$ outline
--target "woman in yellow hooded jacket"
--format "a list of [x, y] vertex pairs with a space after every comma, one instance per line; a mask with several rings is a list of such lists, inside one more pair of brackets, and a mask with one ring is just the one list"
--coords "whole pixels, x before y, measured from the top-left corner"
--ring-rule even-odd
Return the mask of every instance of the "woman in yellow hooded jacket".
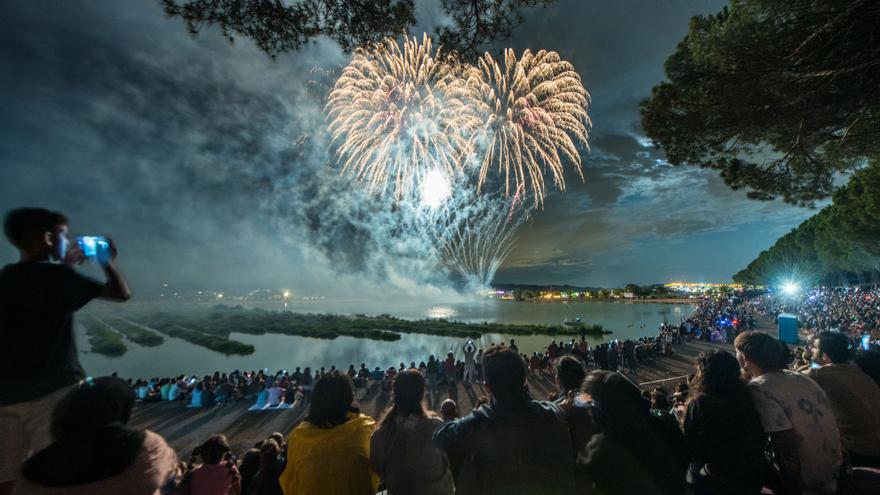
[[370, 466], [370, 440], [376, 423], [369, 417], [360, 413], [353, 405], [354, 387], [351, 378], [344, 374], [334, 372], [323, 377], [314, 386], [307, 418], [289, 434], [286, 467], [279, 480], [285, 495], [374, 495], [378, 487], [378, 478]]

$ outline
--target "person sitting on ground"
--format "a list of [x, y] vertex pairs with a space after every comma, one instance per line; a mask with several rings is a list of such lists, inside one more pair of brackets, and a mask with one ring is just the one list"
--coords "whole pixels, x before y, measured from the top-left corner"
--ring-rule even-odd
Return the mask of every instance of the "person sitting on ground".
[[739, 363], [745, 375], [750, 378], [748, 385], [760, 417], [764, 432], [769, 434], [772, 447], [780, 473], [779, 486], [771, 487], [784, 493], [834, 493], [841, 462], [841, 444], [838, 430], [832, 409], [825, 393], [816, 383], [803, 374], [783, 369], [783, 348], [779, 341], [767, 334], [756, 331], [746, 331], [737, 336], [734, 343]]
[[202, 382], [198, 382], [195, 387], [192, 391], [190, 403], [188, 407], [194, 408], [198, 408], [203, 407], [203, 401], [202, 401], [204, 390], [204, 386]]
[[4, 231], [9, 241], [19, 250], [20, 262], [6, 265], [0, 272], [0, 327], [4, 341], [0, 348], [0, 480], [0, 494], [11, 492], [19, 465], [33, 452], [47, 446], [52, 440], [49, 430], [51, 412], [59, 401], [86, 376], [78, 360], [73, 329], [73, 313], [95, 298], [117, 301], [129, 300], [131, 294], [126, 283], [115, 266], [116, 246], [111, 240], [109, 258], [98, 261], [107, 279], [107, 283], [101, 283], [78, 273], [72, 268], [86, 259], [77, 242], [70, 243], [67, 236], [68, 219], [60, 213], [40, 208], [21, 208], [9, 212], [5, 218]]
[[687, 408], [683, 423], [683, 429], [691, 464], [688, 474], [688, 482], [694, 493], [701, 495], [750, 495], [760, 493], [762, 488], [763, 450], [765, 439], [760, 420], [747, 386], [742, 378], [738, 361], [732, 354], [722, 350], [712, 350], [699, 354], [695, 364], [696, 373], [691, 398], [687, 402]]
[[440, 413], [441, 417], [444, 422], [448, 422], [459, 418], [460, 415], [457, 404], [453, 399], [447, 397], [441, 404], [440, 409]]
[[821, 367], [809, 370], [807, 374], [825, 391], [837, 422], [844, 450], [848, 453], [852, 464], [858, 466], [880, 467], [880, 387], [856, 365], [850, 363], [850, 339], [845, 335], [837, 332], [821, 331], [814, 340], [813, 349], [814, 359]]
[[384, 482], [389, 495], [423, 494], [428, 495], [452, 494], [455, 490], [449, 468], [449, 462], [445, 455], [434, 447], [431, 442], [434, 432], [443, 424], [442, 420], [424, 409], [422, 402], [425, 390], [425, 377], [416, 369], [410, 369], [398, 374], [393, 384], [393, 404], [385, 413], [372, 437], [370, 448], [371, 466]]
[[[685, 466], [681, 446], [680, 432], [671, 430], [665, 422], [650, 413], [650, 404], [642, 395], [639, 388], [617, 372], [604, 370], [589, 372], [580, 391], [587, 400], [582, 407], [589, 407], [594, 423], [592, 436], [575, 435], [574, 441], [577, 452], [577, 469], [580, 478], [591, 480], [601, 492], [610, 495], [626, 495], [640, 493], [679, 495], [684, 491]], [[585, 399], [577, 398], [574, 405], [579, 408], [578, 402]]]
[[451, 458], [456, 474], [456, 492], [463, 494], [473, 493], [490, 494], [571, 494], [574, 487], [573, 453], [570, 436], [563, 411], [553, 403], [532, 400], [525, 389], [526, 364], [517, 352], [507, 347], [493, 346], [483, 354], [484, 374], [491, 401], [463, 418], [446, 423], [434, 435], [434, 444]]
[[[188, 472], [185, 474], [181, 489], [190, 495], [239, 495], [241, 491], [241, 477], [238, 472], [237, 467], [231, 454], [229, 445], [225, 435], [217, 434], [210, 437], [193, 451], [189, 464]], [[201, 466], [195, 467], [195, 457], [200, 457], [203, 462]]]
[[121, 493], [151, 495], [169, 492], [174, 489], [178, 475], [176, 455], [161, 436], [151, 431], [133, 429], [127, 426], [134, 401], [134, 395], [127, 383], [117, 378], [102, 377], [84, 382], [62, 399], [53, 413], [51, 428], [54, 442], [28, 459], [21, 468], [22, 478], [17, 484], [15, 493], [26, 495]]
[[378, 478], [370, 467], [370, 441], [375, 425], [374, 421], [353, 406], [354, 388], [351, 379], [345, 374], [334, 373], [323, 376], [316, 384], [311, 397], [307, 417], [291, 433], [288, 438], [287, 465], [279, 480], [286, 495], [299, 494], [346, 495], [353, 494], [375, 494], [378, 486]]
[[586, 371], [580, 360], [569, 355], [561, 357], [556, 365], [556, 375], [555, 379], [559, 392], [555, 399], [556, 404], [561, 404], [571, 393], [579, 390], [586, 375]]
[[260, 384], [260, 389], [257, 395], [256, 403], [247, 410], [252, 411], [257, 411], [265, 409], [267, 405], [269, 397], [269, 392], [264, 382]]
[[281, 451], [278, 442], [273, 438], [267, 438], [263, 443], [260, 449], [260, 460], [259, 469], [252, 479], [247, 495], [284, 495], [279, 481], [279, 477], [283, 471], [285, 466], [279, 457]]

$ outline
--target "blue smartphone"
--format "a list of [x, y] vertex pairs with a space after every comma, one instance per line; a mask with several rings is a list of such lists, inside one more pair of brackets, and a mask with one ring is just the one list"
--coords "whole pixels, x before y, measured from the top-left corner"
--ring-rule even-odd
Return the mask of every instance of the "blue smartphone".
[[110, 246], [106, 237], [102, 236], [81, 236], [76, 238], [78, 244], [86, 258], [102, 263], [108, 262], [110, 258]]
[[870, 349], [870, 335], [866, 334], [861, 337], [861, 345], [863, 350], [865, 351], [869, 351]]

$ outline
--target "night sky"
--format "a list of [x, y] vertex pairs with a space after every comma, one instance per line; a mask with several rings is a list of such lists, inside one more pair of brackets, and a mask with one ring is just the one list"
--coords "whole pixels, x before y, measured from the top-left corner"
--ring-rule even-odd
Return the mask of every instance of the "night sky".
[[[156, 1], [119, 2], [2, 2], [0, 15], [0, 210], [32, 204], [60, 209], [70, 217], [73, 232], [111, 234], [120, 246], [120, 265], [136, 289], [170, 281], [178, 286], [293, 287], [304, 292], [359, 291], [357, 273], [340, 273], [315, 244], [304, 239], [299, 213], [308, 191], [310, 169], [301, 163], [317, 158], [293, 146], [303, 130], [322, 119], [313, 93], [327, 78], [313, 68], [345, 65], [346, 57], [328, 40], [271, 61], [244, 38], [231, 44], [211, 28], [193, 39], [179, 19], [167, 19]], [[526, 11], [526, 20], [502, 46], [555, 50], [575, 65], [592, 97], [590, 153], [584, 156], [586, 183], [570, 176], [568, 192], [549, 196], [545, 207], [522, 230], [514, 251], [496, 277], [495, 282], [603, 286], [688, 280], [725, 281], [781, 236], [814, 212], [776, 202], [757, 202], [727, 188], [714, 171], [669, 166], [641, 133], [637, 104], [663, 76], [662, 63], [686, 32], [691, 15], [716, 12], [724, 2], [703, 0], [561, 0], [545, 9]], [[441, 23], [435, 1], [419, 1], [419, 27]], [[6, 243], [0, 250], [0, 263], [14, 261], [17, 253]]]

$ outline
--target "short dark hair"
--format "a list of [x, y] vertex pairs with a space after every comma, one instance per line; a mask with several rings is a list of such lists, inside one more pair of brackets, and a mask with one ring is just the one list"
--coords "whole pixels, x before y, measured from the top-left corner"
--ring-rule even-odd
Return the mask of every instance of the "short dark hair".
[[506, 346], [491, 346], [483, 355], [482, 361], [484, 373], [487, 383], [495, 397], [505, 397], [519, 394], [523, 392], [526, 374], [526, 368], [524, 360], [517, 352]]
[[200, 445], [193, 450], [193, 458], [198, 454], [206, 464], [219, 464], [227, 453], [231, 451], [227, 438], [222, 434], [216, 434], [211, 436]]
[[779, 341], [770, 335], [759, 331], [746, 331], [737, 336], [734, 343], [735, 347], [739, 351], [763, 370], [766, 371], [774, 371], [782, 368], [782, 364], [783, 346]]
[[92, 379], [88, 379], [79, 386], [67, 394], [59, 403], [53, 411], [51, 430], [53, 437], [57, 440], [87, 432], [94, 432], [112, 424], [128, 424], [135, 399], [135, 395], [128, 383], [118, 378], [110, 377], [99, 377]]
[[560, 385], [565, 391], [574, 390], [579, 390], [586, 375], [585, 368], [576, 357], [565, 355], [558, 361], [556, 374]]
[[818, 351], [827, 355], [833, 363], [840, 364], [848, 362], [851, 356], [851, 343], [849, 338], [842, 333], [829, 331], [825, 330], [818, 333], [816, 337], [818, 341]]
[[352, 379], [346, 374], [334, 371], [325, 374], [316, 382], [312, 394], [308, 414], [305, 420], [321, 428], [333, 428], [346, 422], [348, 413], [354, 411], [352, 404], [354, 399], [354, 385]]
[[4, 222], [4, 233], [11, 243], [18, 248], [23, 248], [37, 237], [45, 232], [53, 230], [56, 226], [68, 224], [68, 220], [62, 213], [42, 208], [19, 208], [9, 211], [6, 215]]

